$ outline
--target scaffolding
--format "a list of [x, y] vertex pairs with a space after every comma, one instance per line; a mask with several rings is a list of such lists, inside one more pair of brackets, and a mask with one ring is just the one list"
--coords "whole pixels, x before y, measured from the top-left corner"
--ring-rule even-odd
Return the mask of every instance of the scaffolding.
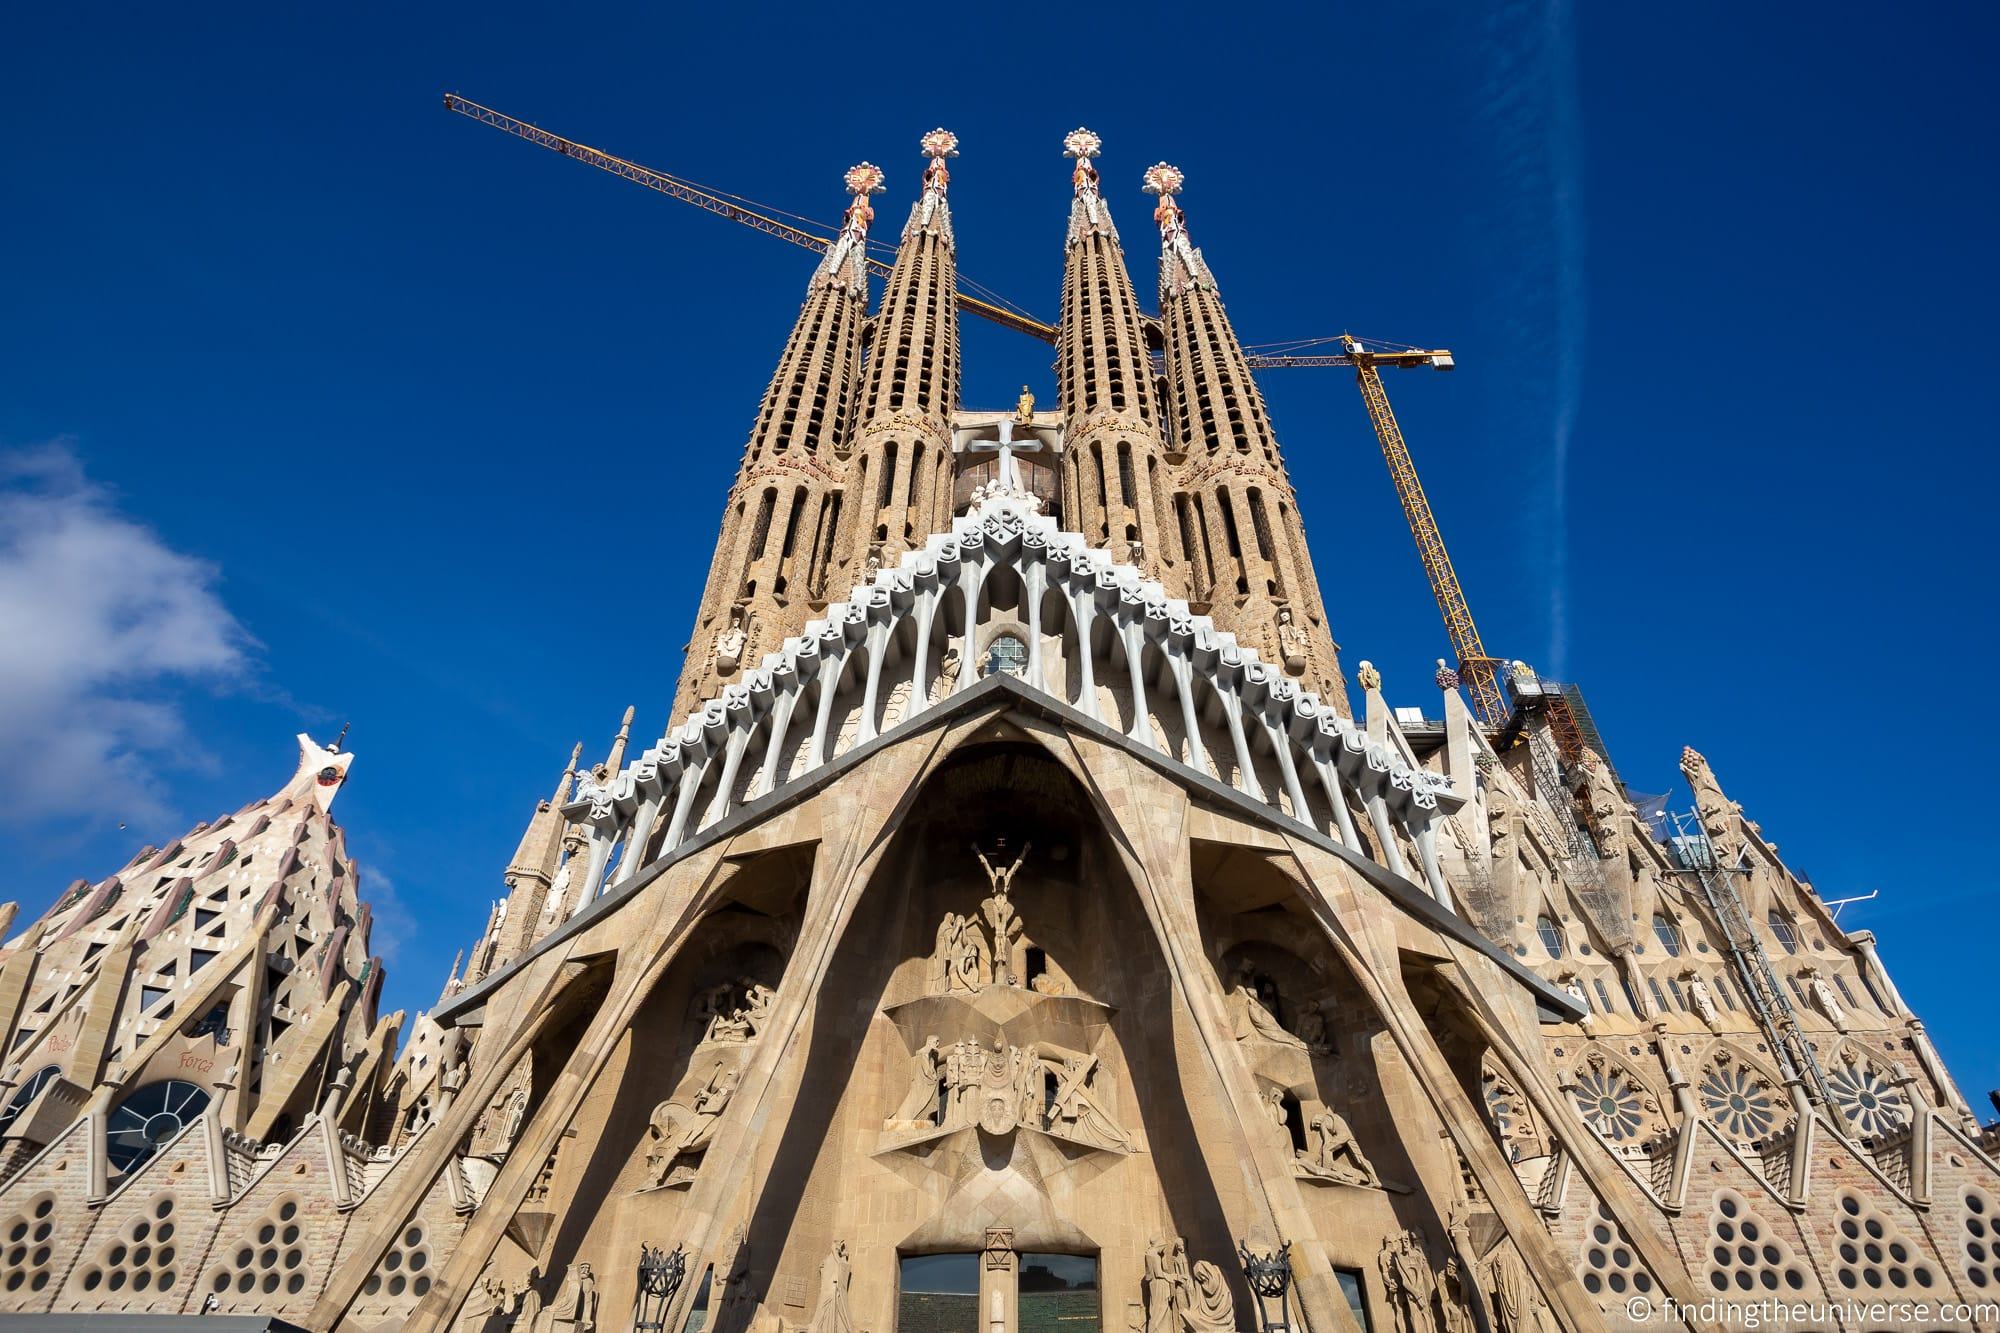
[[1730, 876], [1749, 872], [1744, 867], [1721, 867], [1705, 827], [1694, 812], [1675, 812], [1669, 814], [1674, 830], [1672, 845], [1685, 874], [1694, 875], [1723, 933], [1740, 989], [1764, 1030], [1786, 1078], [1801, 1082], [1815, 1100], [1826, 1106], [1835, 1105], [1822, 1068], [1797, 1019], [1796, 1010], [1780, 982]]

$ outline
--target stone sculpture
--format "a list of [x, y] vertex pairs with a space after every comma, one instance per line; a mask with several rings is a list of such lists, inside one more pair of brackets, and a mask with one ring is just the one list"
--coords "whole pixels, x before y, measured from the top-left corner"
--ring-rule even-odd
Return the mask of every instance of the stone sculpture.
[[1425, 1251], [1422, 1236], [1413, 1230], [1406, 1230], [1386, 1240], [1377, 1259], [1391, 1306], [1395, 1313], [1397, 1333], [1439, 1333], [1432, 1308], [1435, 1295], [1436, 1281]]
[[1096, 1056], [1080, 1054], [1067, 1055], [1063, 1061], [1052, 1110], [1055, 1125], [1064, 1135], [1095, 1146], [1129, 1151], [1132, 1145], [1129, 1135], [1115, 1122], [1089, 1090], [1088, 1085], [1100, 1064]]
[[1486, 1266], [1486, 1287], [1491, 1296], [1494, 1333], [1542, 1333], [1546, 1326], [1544, 1315], [1546, 1309], [1538, 1289], [1528, 1274], [1525, 1264], [1511, 1243], [1502, 1243], [1493, 1253]]
[[1244, 1040], [1254, 1036], [1280, 1044], [1305, 1050], [1307, 1043], [1284, 1028], [1257, 994], [1255, 974], [1246, 966], [1238, 969], [1228, 993], [1228, 997], [1236, 1039]]
[[589, 1263], [572, 1263], [568, 1267], [556, 1294], [544, 1309], [534, 1328], [534, 1333], [595, 1333], [598, 1296], [594, 1274]]
[[848, 1290], [851, 1278], [852, 1268], [845, 1240], [836, 1240], [821, 1266], [819, 1301], [808, 1327], [808, 1333], [853, 1333], [853, 1323], [848, 1301]]
[[1190, 1268], [1184, 1239], [1176, 1237], [1170, 1243], [1156, 1237], [1148, 1243], [1143, 1272], [1144, 1333], [1227, 1333], [1235, 1328], [1234, 1302], [1222, 1271], [1210, 1261], [1198, 1261]]
[[1847, 1012], [1817, 966], [1809, 965], [1800, 969], [1799, 976], [1804, 981], [1814, 1004], [1839, 1032], [1845, 1033], [1850, 1029]]
[[1468, 1304], [1475, 1294], [1467, 1285], [1456, 1255], [1449, 1255], [1436, 1275], [1435, 1289], [1437, 1308], [1443, 1333], [1475, 1333], [1475, 1323]]
[[942, 1073], [938, 1037], [932, 1034], [912, 1057], [911, 1085], [902, 1103], [891, 1118], [892, 1122], [907, 1125], [923, 1122], [938, 1123], [942, 1106], [940, 1085]]
[[1304, 629], [1294, 622], [1291, 609], [1287, 606], [1279, 608], [1277, 615], [1277, 638], [1280, 660], [1286, 671], [1293, 676], [1302, 675], [1307, 667], [1309, 639]]
[[894, 1115], [885, 1122], [886, 1131], [914, 1130], [932, 1125], [949, 1130], [975, 1123], [995, 1136], [1024, 1127], [1051, 1132], [1096, 1147], [1129, 1152], [1132, 1140], [1102, 1104], [1092, 1085], [1100, 1069], [1097, 1057], [1044, 1043], [1006, 1046], [998, 1038], [990, 1048], [966, 1039], [946, 1045], [933, 1033], [911, 1057], [910, 1084]]
[[1691, 1006], [1699, 1017], [1713, 1032], [1720, 1034], [1723, 1030], [1722, 1020], [1711, 990], [1703, 979], [1690, 968], [1681, 974], [1685, 992]]
[[1020, 985], [1021, 981], [1014, 957], [1016, 943], [1022, 931], [1022, 924], [1011, 903], [1010, 896], [1013, 881], [1032, 846], [1025, 842], [1013, 863], [1004, 869], [996, 869], [982, 849], [974, 845], [973, 850], [988, 878], [993, 893], [982, 901], [981, 909], [992, 932], [993, 979], [997, 984]]
[[1361, 1149], [1345, 1119], [1330, 1108], [1323, 1107], [1309, 1119], [1307, 1126], [1309, 1146], [1299, 1157], [1300, 1167], [1311, 1175], [1341, 1183], [1380, 1187], [1380, 1176]]
[[672, 1100], [661, 1103], [654, 1111], [649, 1126], [653, 1147], [647, 1158], [648, 1172], [643, 1188], [656, 1188], [667, 1184], [675, 1167], [681, 1158], [694, 1155], [705, 1149], [739, 1081], [739, 1071], [719, 1061], [706, 1083], [687, 1106]]

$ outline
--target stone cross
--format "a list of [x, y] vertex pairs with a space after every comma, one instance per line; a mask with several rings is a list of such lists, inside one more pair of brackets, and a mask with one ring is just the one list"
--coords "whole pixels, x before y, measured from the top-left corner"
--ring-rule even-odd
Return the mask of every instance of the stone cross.
[[973, 441], [966, 446], [973, 451], [998, 451], [998, 488], [1005, 491], [1026, 492], [1014, 455], [1016, 451], [1033, 452], [1043, 448], [1039, 439], [1016, 441], [1013, 437], [1014, 420], [1003, 417], [998, 423], [998, 439]]

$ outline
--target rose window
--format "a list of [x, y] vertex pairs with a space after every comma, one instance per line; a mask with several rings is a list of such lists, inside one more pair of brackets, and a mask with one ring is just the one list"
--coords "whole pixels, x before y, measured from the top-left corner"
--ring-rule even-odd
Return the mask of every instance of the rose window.
[[1642, 1123], [1642, 1093], [1628, 1073], [1616, 1068], [1590, 1068], [1578, 1077], [1574, 1090], [1576, 1103], [1586, 1123], [1596, 1132], [1608, 1139], [1621, 1142], [1637, 1137]]
[[1854, 1130], [1864, 1137], [1874, 1137], [1896, 1129], [1908, 1119], [1907, 1108], [1902, 1094], [1871, 1065], [1842, 1064], [1828, 1074], [1827, 1081], [1835, 1103]]
[[1761, 1139], [1770, 1133], [1776, 1122], [1778, 1114], [1776, 1101], [1770, 1089], [1754, 1071], [1743, 1065], [1730, 1066], [1717, 1064], [1709, 1067], [1700, 1084], [1699, 1093], [1702, 1104], [1710, 1119], [1732, 1137], [1745, 1140]]

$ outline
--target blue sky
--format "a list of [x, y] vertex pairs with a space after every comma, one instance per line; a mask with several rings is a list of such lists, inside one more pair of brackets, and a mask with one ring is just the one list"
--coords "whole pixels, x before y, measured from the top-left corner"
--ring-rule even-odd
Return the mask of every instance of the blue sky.
[[[24, 7], [0, 55], [6, 318], [0, 322], [0, 601], [15, 618], [0, 656], [0, 890], [38, 912], [62, 886], [282, 783], [301, 726], [324, 738], [351, 718], [356, 766], [337, 808], [381, 916], [390, 1004], [423, 1008], [478, 927], [524, 820], [578, 738], [600, 755], [628, 702], [645, 737], [661, 729], [727, 483], [812, 258], [445, 113], [451, 89], [586, 142], [817, 218], [838, 215], [840, 172], [864, 157], [888, 170], [882, 218], [898, 223], [917, 185], [917, 135], [944, 124], [963, 140], [952, 186], [962, 271], [1049, 318], [1057, 305], [1068, 175], [1060, 135], [1091, 126], [1142, 292], [1156, 279], [1141, 169], [1164, 157], [1188, 171], [1187, 210], [1246, 341], [1355, 332], [1456, 350], [1459, 371], [1393, 375], [1389, 385], [1490, 649], [1583, 684], [1627, 781], [1663, 791], [1689, 743], [1829, 898], [1880, 890], [1843, 919], [1878, 930], [1889, 963], [1975, 1101], [2000, 1081], [2000, 1040], [1989, 1027], [1995, 872], [1984, 786], [1996, 728], [1976, 689], [1997, 656], [1988, 537], [1996, 408], [1992, 12], [1969, 6], [1553, 6], [1340, 5], [1203, 18], [1169, 8], [657, 7], [642, 15], [519, 7]], [[1298, 370], [1265, 377], [1346, 661], [1377, 662], [1396, 701], [1435, 707], [1430, 664], [1448, 648], [1350, 377]], [[1047, 348], [976, 323], [965, 328], [967, 403], [1005, 405], [1024, 379], [1053, 401]]]

